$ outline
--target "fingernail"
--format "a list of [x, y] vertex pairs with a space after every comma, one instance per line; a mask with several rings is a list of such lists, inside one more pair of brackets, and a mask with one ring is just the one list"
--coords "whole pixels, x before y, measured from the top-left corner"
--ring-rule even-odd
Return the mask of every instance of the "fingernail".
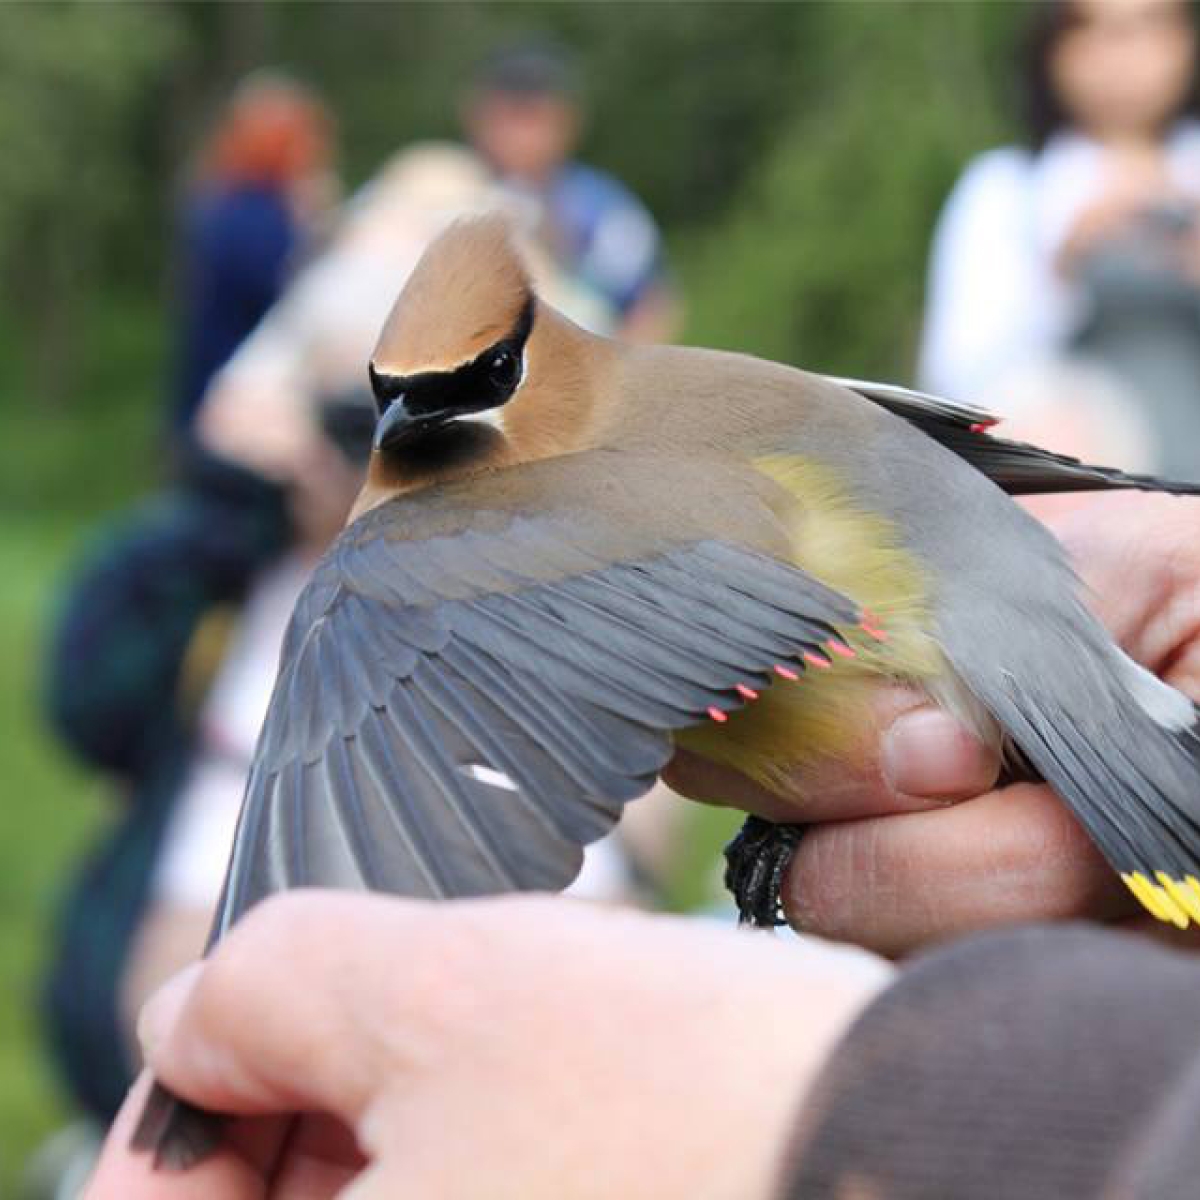
[[881, 767], [885, 779], [896, 792], [919, 797], [946, 799], [962, 799], [986, 790], [995, 774], [994, 755], [949, 714], [937, 708], [919, 708], [903, 714], [895, 720], [885, 734], [881, 751]]
[[186, 967], [163, 984], [144, 1004], [137, 1019], [136, 1033], [145, 1060], [149, 1060], [156, 1048], [161, 1045], [175, 1024], [183, 1007], [195, 984], [203, 966], [203, 962], [195, 962]]

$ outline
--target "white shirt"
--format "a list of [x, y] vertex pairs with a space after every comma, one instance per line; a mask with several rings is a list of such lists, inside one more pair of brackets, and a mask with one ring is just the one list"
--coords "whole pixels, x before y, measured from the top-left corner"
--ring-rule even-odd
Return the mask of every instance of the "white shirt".
[[203, 703], [187, 774], [173, 809], [151, 885], [157, 901], [182, 907], [208, 909], [215, 904], [221, 887], [254, 748], [275, 681], [283, 635], [294, 605], [311, 571], [313, 562], [292, 554], [264, 570], [254, 582], [225, 655]]
[[[1083, 295], [1057, 274], [1053, 262], [1080, 213], [1095, 200], [1104, 184], [1104, 151], [1100, 145], [1078, 133], [1056, 134], [1038, 156], [1017, 147], [997, 148], [978, 157], [964, 171], [943, 208], [934, 233], [927, 285], [927, 298], [918, 371], [920, 387], [961, 400], [991, 396], [994, 381], [1034, 360], [1055, 356], [1085, 315]], [[1169, 134], [1164, 147], [1168, 175], [1180, 190], [1200, 201], [1200, 122], [1183, 121]]]

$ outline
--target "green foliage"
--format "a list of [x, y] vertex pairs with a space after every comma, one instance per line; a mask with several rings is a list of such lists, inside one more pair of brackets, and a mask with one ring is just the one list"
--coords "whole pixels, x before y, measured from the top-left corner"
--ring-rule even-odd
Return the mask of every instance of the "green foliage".
[[693, 311], [690, 337], [699, 343], [735, 348], [838, 373], [901, 377], [907, 373], [919, 320], [927, 240], [938, 208], [963, 161], [1004, 134], [996, 100], [999, 87], [988, 68], [996, 58], [998, 17], [1011, 20], [1011, 10], [986, 5], [835, 5], [813, 6], [809, 34], [817, 60], [778, 139], [750, 175], [723, 218], [681, 246]]
[[5, 763], [5, 802], [0, 808], [0, 847], [4, 847], [0, 883], [0, 909], [6, 916], [0, 927], [0, 1195], [12, 1196], [22, 1159], [60, 1120], [61, 1102], [40, 1048], [38, 989], [60, 880], [71, 861], [80, 853], [100, 814], [99, 785], [67, 764], [41, 724], [29, 698], [36, 693], [37, 647], [45, 636], [47, 601], [76, 531], [69, 525], [40, 517], [6, 519], [1, 537], [6, 583], [0, 594], [0, 747]]
[[51, 925], [62, 882], [115, 804], [100, 780], [70, 763], [42, 721], [38, 703], [42, 647], [54, 612], [58, 584], [94, 524], [146, 487], [155, 476], [162, 317], [154, 305], [113, 296], [81, 333], [79, 362], [80, 400], [69, 408], [45, 410], [13, 401], [20, 382], [12, 376], [15, 339], [0, 327], [0, 559], [4, 562], [4, 586], [0, 590], [0, 755], [5, 765], [5, 802], [0, 808], [0, 965], [0, 1196], [13, 1196], [24, 1157], [62, 1118], [62, 1100], [42, 1049], [38, 992], [51, 939]]
[[153, 186], [138, 170], [137, 133], [175, 43], [170, 15], [157, 9], [83, 4], [18, 4], [0, 5], [0, 204], [0, 277], [7, 283], [8, 317], [30, 339], [26, 359], [34, 388], [59, 400], [73, 383], [71, 343], [97, 292], [122, 274], [125, 263], [115, 249], [136, 246], [136, 226], [126, 221]]
[[167, 273], [175, 184], [210, 114], [238, 75], [261, 63], [289, 69], [319, 87], [340, 119], [347, 180], [361, 182], [389, 154], [415, 138], [456, 135], [458, 110], [474, 64], [495, 44], [534, 31], [548, 31], [578, 50], [590, 115], [582, 155], [626, 179], [644, 196], [669, 232], [693, 317], [690, 338], [843, 370], [906, 371], [917, 318], [926, 239], [938, 205], [964, 159], [1008, 130], [1002, 114], [1010, 37], [1023, 15], [1019, 6], [945, 3], [483, 3], [285, 3], [130, 5], [53, 4], [0, 6], [0, 143], [12, 148], [0, 160], [0, 259], [21, 302], [0, 305], [29, 335], [24, 357], [30, 393], [76, 397], [77, 331], [112, 282], [152, 293]]

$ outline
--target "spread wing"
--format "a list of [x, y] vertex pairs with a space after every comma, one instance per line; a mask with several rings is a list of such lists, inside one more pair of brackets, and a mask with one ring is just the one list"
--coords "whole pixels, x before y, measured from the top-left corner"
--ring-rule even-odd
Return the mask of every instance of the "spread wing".
[[624, 802], [647, 790], [672, 753], [671, 730], [722, 718], [768, 681], [777, 663], [800, 674], [804, 657], [860, 618], [853, 603], [772, 554], [787, 543], [760, 476], [733, 467], [597, 454], [499, 472], [468, 486], [440, 488], [384, 504], [348, 528], [319, 567], [296, 607], [246, 794], [215, 936], [266, 893], [306, 884], [382, 890], [417, 896], [452, 896], [565, 886], [578, 871], [582, 847], [612, 827]]
[[830, 381], [856, 392], [899, 415], [976, 467], [1011, 495], [1121, 489], [1163, 491], [1181, 494], [1200, 494], [1200, 484], [1171, 481], [1090, 464], [1025, 443], [994, 437], [988, 431], [1001, 420], [985, 409], [959, 403], [892, 385], [829, 377]]

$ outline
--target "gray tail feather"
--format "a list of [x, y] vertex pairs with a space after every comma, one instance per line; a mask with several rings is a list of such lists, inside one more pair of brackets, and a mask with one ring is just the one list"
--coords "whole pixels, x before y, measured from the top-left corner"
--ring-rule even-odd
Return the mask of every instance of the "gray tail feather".
[[221, 1118], [176, 1097], [159, 1082], [155, 1081], [148, 1096], [140, 1119], [131, 1139], [131, 1147], [135, 1150], [152, 1154], [155, 1167], [182, 1172], [206, 1158], [218, 1147], [222, 1139]]
[[[1100, 697], [1091, 712], [1070, 714], [1061, 706], [1011, 686], [1005, 696], [990, 698], [990, 706], [1027, 758], [1066, 801], [1110, 863], [1120, 872], [1139, 900], [1158, 918], [1185, 926], [1189, 919], [1200, 925], [1200, 710], [1193, 706], [1193, 723], [1175, 728], [1159, 723], [1129, 701], [1113, 706]], [[1150, 888], [1148, 897], [1138, 875]]]

